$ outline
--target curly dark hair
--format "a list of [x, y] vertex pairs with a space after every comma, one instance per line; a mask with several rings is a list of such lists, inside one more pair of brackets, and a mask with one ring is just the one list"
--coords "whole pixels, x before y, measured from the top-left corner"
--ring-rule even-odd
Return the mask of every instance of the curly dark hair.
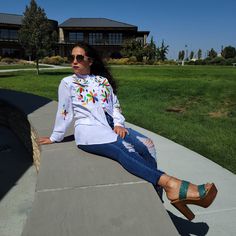
[[109, 70], [103, 61], [96, 49], [84, 42], [77, 42], [73, 47], [73, 48], [78, 47], [83, 48], [85, 51], [85, 55], [91, 58], [93, 62], [90, 68], [90, 74], [103, 76], [103, 77], [107, 78], [109, 82], [112, 87], [115, 94], [117, 93], [117, 84], [114, 78]]

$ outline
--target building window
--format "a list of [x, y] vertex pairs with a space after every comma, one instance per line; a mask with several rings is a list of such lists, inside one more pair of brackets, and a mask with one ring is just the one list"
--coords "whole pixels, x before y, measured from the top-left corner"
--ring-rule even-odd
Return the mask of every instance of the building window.
[[121, 45], [122, 43], [122, 33], [109, 33], [109, 45]]
[[11, 48], [2, 48], [2, 53], [1, 53], [3, 57], [17, 57], [15, 58], [19, 57], [19, 50]]
[[11, 29], [0, 29], [0, 39], [3, 40], [18, 40], [18, 34], [17, 30]]
[[89, 44], [92, 45], [102, 45], [104, 44], [103, 35], [102, 33], [89, 33]]
[[142, 37], [137, 37], [136, 40], [137, 41], [141, 43], [141, 45], [144, 45], [144, 38]]
[[80, 42], [84, 41], [84, 34], [81, 32], [69, 32], [69, 42]]

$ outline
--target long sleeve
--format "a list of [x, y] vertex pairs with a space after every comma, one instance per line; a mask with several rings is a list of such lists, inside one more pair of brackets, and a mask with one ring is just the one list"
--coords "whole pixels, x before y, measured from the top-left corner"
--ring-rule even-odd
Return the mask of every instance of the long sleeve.
[[53, 132], [50, 137], [51, 142], [59, 142], [63, 140], [66, 131], [68, 127], [71, 123], [73, 119], [72, 101], [71, 98], [69, 88], [67, 83], [63, 80], [62, 80], [59, 86], [58, 91], [58, 108], [56, 116], [54, 128]]
[[120, 126], [124, 127], [125, 125], [124, 126], [125, 119], [123, 115], [122, 116], [121, 111], [122, 113], [119, 101], [116, 95], [112, 92], [113, 108], [113, 114], [114, 126]]

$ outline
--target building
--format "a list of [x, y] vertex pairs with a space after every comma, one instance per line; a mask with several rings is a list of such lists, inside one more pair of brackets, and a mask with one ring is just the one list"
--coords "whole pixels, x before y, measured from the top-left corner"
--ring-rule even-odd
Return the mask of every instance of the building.
[[0, 56], [3, 57], [9, 57], [20, 58], [24, 57], [24, 51], [18, 42], [18, 32], [20, 28], [23, 16], [19, 15], [2, 13], [0, 13]]
[[[120, 51], [125, 40], [132, 39], [138, 40], [144, 45], [149, 34], [149, 31], [138, 31], [138, 27], [136, 26], [116, 21], [104, 18], [70, 18], [58, 26], [58, 22], [54, 20], [49, 20], [53, 26], [54, 30], [57, 30], [59, 37], [56, 52], [59, 55], [63, 57], [68, 56], [72, 47], [76, 42], [83, 41], [88, 43], [93, 46], [105, 57], [111, 57], [115, 58], [120, 57]], [[25, 50], [20, 46], [18, 38], [18, 32], [22, 24], [23, 15], [0, 13], [0, 56], [3, 57], [26, 58]]]
[[66, 56], [69, 54], [73, 44], [77, 42], [86, 42], [96, 48], [100, 53], [104, 57], [120, 57], [120, 52], [122, 45], [125, 40], [131, 39], [135, 39], [141, 41], [142, 45], [146, 44], [146, 40], [149, 33], [149, 31], [138, 31], [138, 27], [133, 25], [128, 24], [104, 18], [71, 18], [59, 25], [59, 54], [62, 56]]
[[[0, 13], [0, 56], [2, 57], [23, 58], [27, 58], [26, 55], [25, 51], [21, 46], [19, 43], [18, 36], [18, 31], [19, 31], [22, 24], [23, 16], [21, 15], [2, 13]], [[58, 31], [58, 22], [54, 20], [49, 19], [49, 21], [52, 26], [52, 30], [54, 30]]]

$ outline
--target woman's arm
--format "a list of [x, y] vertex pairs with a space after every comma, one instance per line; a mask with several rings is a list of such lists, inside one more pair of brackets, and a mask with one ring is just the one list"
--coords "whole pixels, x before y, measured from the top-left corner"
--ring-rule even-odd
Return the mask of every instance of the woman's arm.
[[125, 123], [124, 125], [125, 120], [124, 116], [121, 113], [121, 109], [120, 104], [116, 95], [112, 92], [113, 108], [113, 112], [114, 128], [114, 132], [117, 134], [123, 139], [128, 132], [127, 128], [126, 130], [125, 128]]
[[59, 86], [58, 91], [58, 108], [56, 116], [54, 128], [52, 133], [50, 137], [41, 137], [38, 141], [42, 144], [50, 144], [55, 142], [59, 142], [63, 140], [65, 133], [68, 127], [71, 123], [73, 119], [73, 116], [72, 103], [69, 88], [67, 83], [63, 80], [62, 80]]

